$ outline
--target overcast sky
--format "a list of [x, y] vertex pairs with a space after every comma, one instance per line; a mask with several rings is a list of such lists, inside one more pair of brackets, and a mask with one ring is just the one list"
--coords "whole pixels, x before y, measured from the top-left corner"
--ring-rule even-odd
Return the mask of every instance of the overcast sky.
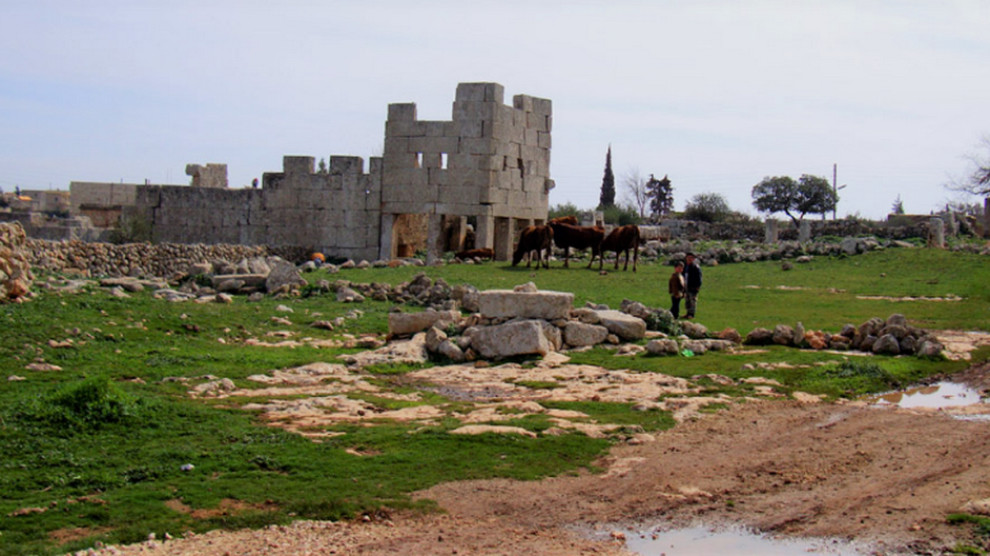
[[263, 173], [281, 171], [283, 155], [380, 157], [388, 103], [416, 102], [420, 119], [449, 120], [457, 82], [495, 81], [505, 86], [507, 104], [519, 93], [553, 100], [552, 205], [569, 202], [588, 209], [598, 203], [606, 150], [611, 143], [619, 201], [625, 197], [623, 182], [631, 173], [671, 177], [677, 210], [699, 193], [722, 193], [733, 209], [753, 213], [750, 191], [765, 176], [813, 174], [832, 180], [832, 164], [838, 164], [839, 214], [881, 218], [900, 194], [907, 212], [926, 213], [948, 200], [963, 200], [942, 185], [967, 171], [965, 155], [977, 152], [981, 137], [990, 133], [990, 6], [988, 1], [512, 1], [142, 1], [2, 0], [0, 14], [0, 188], [65, 189], [72, 180], [187, 184], [186, 163], [227, 162], [231, 187], [242, 187]]

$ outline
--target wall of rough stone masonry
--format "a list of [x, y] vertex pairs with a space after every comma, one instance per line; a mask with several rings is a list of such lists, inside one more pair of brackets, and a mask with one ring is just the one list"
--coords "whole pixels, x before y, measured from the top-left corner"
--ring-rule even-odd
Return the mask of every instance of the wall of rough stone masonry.
[[368, 172], [364, 173], [364, 162], [361, 157], [345, 156], [330, 156], [327, 173], [315, 172], [314, 157], [285, 157], [282, 173], [265, 173], [263, 177], [264, 208], [267, 219], [267, 243], [276, 246], [296, 245], [309, 247], [327, 255], [357, 259], [375, 260], [378, 256], [382, 197], [381, 183], [382, 158], [370, 158]]
[[87, 182], [72, 181], [70, 185], [70, 214], [74, 216], [88, 216], [94, 226], [108, 228], [116, 225], [122, 212], [123, 207], [134, 206], [139, 184]]
[[428, 249], [435, 255], [444, 249], [459, 250], [463, 245], [443, 245], [438, 238], [442, 233], [442, 216], [474, 217], [477, 221], [475, 246], [495, 248], [499, 259], [507, 259], [518, 231], [526, 225], [546, 221], [549, 191], [554, 185], [549, 176], [552, 118], [551, 100], [516, 94], [511, 107], [504, 104], [504, 88], [496, 83], [460, 83], [457, 88], [450, 121], [422, 121], [417, 119], [416, 104], [389, 104], [382, 172], [382, 258], [394, 256], [399, 241], [391, 227], [398, 214], [430, 214]]
[[297, 250], [271, 249], [265, 246], [184, 244], [163, 243], [159, 244], [137, 243], [120, 245], [77, 241], [49, 241], [34, 239], [27, 239], [23, 250], [32, 268], [58, 272], [75, 271], [83, 275], [94, 277], [111, 276], [140, 276], [168, 278], [185, 273], [191, 264], [219, 261], [235, 263], [243, 259], [260, 256], [277, 255], [295, 263], [303, 255]]
[[360, 157], [332, 156], [327, 172], [316, 172], [313, 157], [286, 156], [280, 173], [264, 173], [262, 189], [237, 189], [177, 186], [149, 186], [138, 188], [134, 214], [149, 220], [155, 242], [190, 243], [227, 243], [281, 247], [298, 247], [338, 257], [373, 260], [377, 257], [379, 242], [381, 190], [380, 184], [381, 160], [376, 158], [371, 159], [369, 174], [363, 171], [364, 163]]
[[228, 188], [227, 164], [209, 163], [205, 165], [195, 164], [188, 164], [185, 169], [185, 173], [191, 177], [190, 187], [219, 188]]

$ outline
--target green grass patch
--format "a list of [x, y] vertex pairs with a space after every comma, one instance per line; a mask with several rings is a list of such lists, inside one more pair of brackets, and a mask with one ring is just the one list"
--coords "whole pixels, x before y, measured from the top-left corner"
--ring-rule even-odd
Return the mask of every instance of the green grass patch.
[[[448, 432], [462, 424], [450, 415], [429, 426], [397, 423], [339, 424], [327, 429], [346, 434], [316, 442], [256, 421], [257, 414], [235, 408], [255, 398], [190, 400], [187, 391], [210, 376], [231, 379], [241, 388], [257, 387], [247, 376], [323, 361], [334, 362], [357, 349], [310, 347], [251, 347], [245, 341], [279, 342], [270, 332], [288, 331], [293, 339], [340, 339], [343, 334], [385, 334], [391, 302], [337, 303], [333, 294], [314, 287], [303, 297], [220, 304], [168, 303], [141, 291], [121, 300], [92, 285], [75, 294], [41, 290], [28, 304], [0, 305], [0, 375], [23, 377], [24, 381], [0, 380], [0, 554], [51, 554], [87, 548], [97, 540], [108, 543], [141, 541], [149, 535], [281, 523], [297, 518], [340, 519], [393, 507], [431, 509], [429, 501], [411, 502], [410, 493], [443, 481], [497, 477], [532, 479], [590, 469], [611, 442], [575, 434], [529, 438], [507, 435], [459, 436]], [[802, 322], [806, 328], [837, 331], [841, 325], [902, 312], [914, 326], [990, 331], [990, 266], [982, 256], [935, 250], [894, 249], [855, 257], [819, 258], [785, 273], [776, 262], [707, 266], [697, 319], [714, 331], [730, 326], [745, 334], [753, 327]], [[780, 381], [783, 390], [853, 397], [964, 369], [966, 362], [921, 360], [913, 357], [858, 357], [771, 346], [756, 353], [710, 353], [695, 357], [618, 357], [603, 347], [571, 355], [574, 363], [688, 378], [713, 373], [736, 379], [760, 375]], [[533, 280], [540, 289], [574, 292], [576, 307], [590, 301], [618, 307], [624, 298], [666, 308], [669, 267], [644, 263], [637, 273], [588, 271], [581, 263], [539, 271], [488, 263], [418, 268], [346, 270], [332, 277], [319, 271], [305, 275], [310, 282], [341, 279], [398, 284], [421, 272], [454, 285], [467, 282], [481, 289], [508, 288]], [[427, 365], [375, 365], [369, 382], [385, 392], [361, 394], [359, 398], [385, 410], [432, 403], [452, 414], [472, 411], [472, 401], [452, 401], [406, 375]], [[545, 407], [582, 411], [591, 421], [659, 432], [675, 424], [666, 411], [634, 411], [631, 404], [588, 402], [543, 402]], [[702, 379], [700, 394], [749, 395], [753, 387]], [[174, 501], [207, 513], [235, 500], [239, 510], [197, 518], [172, 508]], [[509, 422], [538, 433], [553, 425], [545, 415], [530, 415]], [[962, 301], [891, 301], [861, 297], [951, 296]], [[344, 323], [331, 331], [310, 327], [313, 321], [342, 318]], [[31, 371], [25, 367], [41, 360], [63, 370]], [[556, 381], [518, 382], [532, 389], [553, 389]], [[396, 400], [384, 394], [418, 394], [417, 401]], [[990, 359], [990, 347], [974, 353], [974, 362]], [[529, 367], [532, 357], [512, 360]], [[789, 368], [761, 368], [783, 362]]]

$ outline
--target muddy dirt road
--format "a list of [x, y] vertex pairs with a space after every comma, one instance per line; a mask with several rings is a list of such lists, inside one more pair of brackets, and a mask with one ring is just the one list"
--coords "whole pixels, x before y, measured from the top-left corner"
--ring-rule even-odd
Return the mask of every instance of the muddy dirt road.
[[[257, 531], [221, 532], [105, 550], [129, 554], [506, 554], [625, 554], [624, 542], [607, 534], [630, 522], [686, 524], [694, 522], [742, 524], [775, 534], [836, 537], [870, 542], [877, 553], [942, 553], [960, 540], [969, 541], [969, 528], [947, 524], [944, 517], [974, 500], [990, 498], [990, 422], [956, 420], [944, 412], [869, 407], [860, 403], [828, 404], [767, 400], [745, 402], [655, 435], [655, 441], [615, 447], [600, 463], [606, 473], [553, 478], [538, 482], [495, 480], [448, 483], [416, 495], [436, 500], [447, 514], [426, 516], [392, 515], [355, 523], [304, 522]], [[987, 367], [967, 373], [971, 384], [986, 386]], [[591, 540], [585, 532], [597, 526], [605, 540]]]

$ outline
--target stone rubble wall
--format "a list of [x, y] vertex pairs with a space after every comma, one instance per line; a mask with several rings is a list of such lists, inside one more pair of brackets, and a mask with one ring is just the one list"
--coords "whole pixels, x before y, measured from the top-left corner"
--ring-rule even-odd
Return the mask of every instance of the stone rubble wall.
[[57, 272], [75, 272], [85, 276], [141, 276], [167, 278], [186, 273], [192, 265], [216, 261], [236, 262], [244, 259], [277, 255], [289, 261], [303, 260], [308, 254], [297, 248], [280, 249], [264, 246], [185, 244], [159, 244], [135, 243], [118, 245], [106, 243], [89, 243], [75, 240], [65, 241], [48, 241], [28, 238], [24, 243], [25, 258], [34, 268]]
[[27, 237], [23, 228], [18, 222], [0, 224], [0, 302], [17, 301], [26, 298], [34, 277], [32, 273], [29, 258], [29, 252], [26, 248]]

